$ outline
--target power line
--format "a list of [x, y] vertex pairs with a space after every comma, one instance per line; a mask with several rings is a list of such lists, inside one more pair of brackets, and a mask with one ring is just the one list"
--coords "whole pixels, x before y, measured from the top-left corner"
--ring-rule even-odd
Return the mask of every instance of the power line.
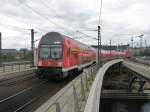
[[33, 41], [36, 42], [42, 39], [40, 38], [37, 39]]
[[101, 21], [102, 9], [103, 1], [101, 0], [100, 4], [99, 13], [99, 18], [98, 25], [102, 24], [101, 23]]
[[[51, 7], [50, 7], [42, 0], [40, 0], [43, 5], [53, 13], [55, 17], [60, 18], [64, 20], [61, 16], [57, 14], [55, 10]], [[71, 27], [73, 30], [75, 29], [71, 26]], [[72, 21], [71, 24], [68, 26], [72, 25]], [[69, 22], [70, 22], [70, 21], [69, 20]]]
[[[15, 31], [20, 32], [18, 33], [23, 33], [25, 35], [30, 35], [30, 33], [24, 32], [22, 31], [30, 31], [32, 29], [28, 29], [21, 27], [11, 25], [0, 23], [0, 25], [1, 25]], [[48, 32], [46, 30], [42, 29], [40, 29], [40, 30]], [[13, 37], [21, 37], [19, 36], [10, 36]], [[36, 41], [37, 41], [41, 39], [37, 39]], [[10, 37], [9, 36], [9, 38], [10, 38]]]
[[[31, 28], [38, 29], [44, 31], [48, 32], [47, 31], [46, 29], [37, 28], [39, 27], [34, 25], [30, 26], [30, 28], [26, 29], [22, 27], [15, 26], [3, 24], [1, 22], [0, 24], [4, 26], [5, 25], [5, 26], [10, 28], [11, 26], [12, 30], [16, 30], [15, 28], [19, 29], [18, 30], [22, 30], [20, 29], [24, 30], [28, 30], [33, 29]], [[20, 19], [15, 19], [13, 18], [15, 21], [22, 23], [27, 25], [27, 23], [20, 21], [18, 20]], [[4, 15], [9, 18], [11, 17], [12, 19], [12, 16], [10, 15], [11, 16], [8, 15]]]
[[[28, 33], [23, 31], [30, 31], [32, 29], [30, 28], [25, 28], [11, 25], [0, 23], [0, 25], [9, 29], [16, 31], [20, 33], [26, 34], [30, 34]], [[40, 28], [36, 28], [43, 31], [47, 31], [45, 30]]]
[[19, 30], [26, 31], [24, 30], [29, 30], [29, 29], [21, 27], [11, 25], [0, 23], [0, 25], [1, 25], [8, 28]]
[[85, 31], [88, 32], [86, 31], [91, 32], [97, 32], [97, 29], [91, 28], [85, 28], [83, 29], [83, 28], [79, 30], [81, 31]]
[[[24, 33], [29, 34], [25, 32], [22, 31], [29, 31], [33, 28], [25, 28], [12, 25], [11, 25], [0, 23], [0, 25], [10, 29], [21, 33]], [[37, 28], [38, 29], [43, 31], [47, 31], [45, 29]]]
[[[80, 31], [76, 31], [87, 36], [85, 38], [87, 38], [87, 37], [92, 37], [92, 38], [90, 38], [91, 39], [97, 40], [97, 38], [93, 36], [84, 33]], [[89, 39], [89, 38], [88, 38]]]
[[[65, 30], [64, 27], [61, 26], [48, 18], [44, 16], [43, 16], [37, 11], [28, 5], [26, 4], [23, 5], [25, 6], [29, 9], [31, 10], [42, 18], [43, 18], [51, 23], [56, 26], [58, 26], [58, 27], [63, 29], [64, 30]], [[22, 4], [22, 1], [18, 0], [21, 4]]]

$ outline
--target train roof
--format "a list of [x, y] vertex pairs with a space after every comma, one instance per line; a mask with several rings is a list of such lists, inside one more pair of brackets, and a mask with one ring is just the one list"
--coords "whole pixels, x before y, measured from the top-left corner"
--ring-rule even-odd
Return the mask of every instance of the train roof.
[[46, 45], [53, 44], [63, 44], [64, 36], [57, 32], [48, 32], [47, 34], [43, 35], [40, 41], [40, 44], [48, 44]]
[[93, 50], [96, 49], [92, 47], [83, 43], [76, 40], [72, 38], [62, 34], [58, 32], [50, 32], [46, 33], [45, 35], [43, 35], [41, 40], [40, 41], [40, 45], [44, 44], [48, 44], [46, 45], [51, 44], [63, 44], [64, 38], [68, 38], [72, 40], [77, 42], [81, 48], [89, 49]]

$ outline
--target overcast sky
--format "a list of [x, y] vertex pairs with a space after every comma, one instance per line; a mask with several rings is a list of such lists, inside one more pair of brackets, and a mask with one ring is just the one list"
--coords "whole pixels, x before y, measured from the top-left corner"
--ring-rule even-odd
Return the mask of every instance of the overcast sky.
[[[0, 30], [2, 33], [2, 48], [30, 48], [30, 30], [28, 29], [34, 28], [37, 33], [35, 33], [35, 40], [38, 39], [47, 32], [53, 31], [57, 31], [61, 33], [69, 36], [87, 44], [97, 44], [96, 40], [92, 39], [92, 37], [97, 37], [97, 32], [87, 30], [96, 30], [97, 28], [99, 18], [99, 14], [100, 0], [0, 0]], [[145, 39], [150, 46], [150, 12], [149, 14], [150, 8], [150, 0], [103, 0], [102, 13], [101, 17], [102, 37], [102, 44], [109, 44], [109, 40], [112, 40], [112, 44], [131, 44], [131, 34], [133, 34], [134, 38], [135, 45], [139, 45], [139, 38], [137, 37], [141, 32], [144, 34], [143, 43], [144, 44]], [[85, 37], [87, 36], [76, 31], [78, 30], [84, 33], [93, 36], [91, 37]]]

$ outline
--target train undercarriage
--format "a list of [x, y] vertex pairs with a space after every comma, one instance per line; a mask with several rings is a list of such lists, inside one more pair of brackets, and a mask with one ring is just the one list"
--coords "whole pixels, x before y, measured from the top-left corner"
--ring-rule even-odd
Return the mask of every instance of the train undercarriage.
[[66, 71], [62, 71], [62, 70], [61, 66], [60, 68], [51, 68], [45, 67], [47, 68], [43, 67], [45, 68], [41, 67], [39, 67], [39, 68], [35, 70], [35, 73], [38, 78], [53, 79], [60, 80], [71, 77], [71, 75], [78, 75], [78, 74], [83, 72], [83, 69], [79, 70], [78, 69], [78, 68], [73, 69]]

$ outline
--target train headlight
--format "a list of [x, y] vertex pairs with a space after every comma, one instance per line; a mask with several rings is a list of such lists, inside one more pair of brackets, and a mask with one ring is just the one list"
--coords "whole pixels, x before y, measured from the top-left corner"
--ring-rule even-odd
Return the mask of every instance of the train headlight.
[[62, 62], [58, 62], [58, 66], [62, 66]]

